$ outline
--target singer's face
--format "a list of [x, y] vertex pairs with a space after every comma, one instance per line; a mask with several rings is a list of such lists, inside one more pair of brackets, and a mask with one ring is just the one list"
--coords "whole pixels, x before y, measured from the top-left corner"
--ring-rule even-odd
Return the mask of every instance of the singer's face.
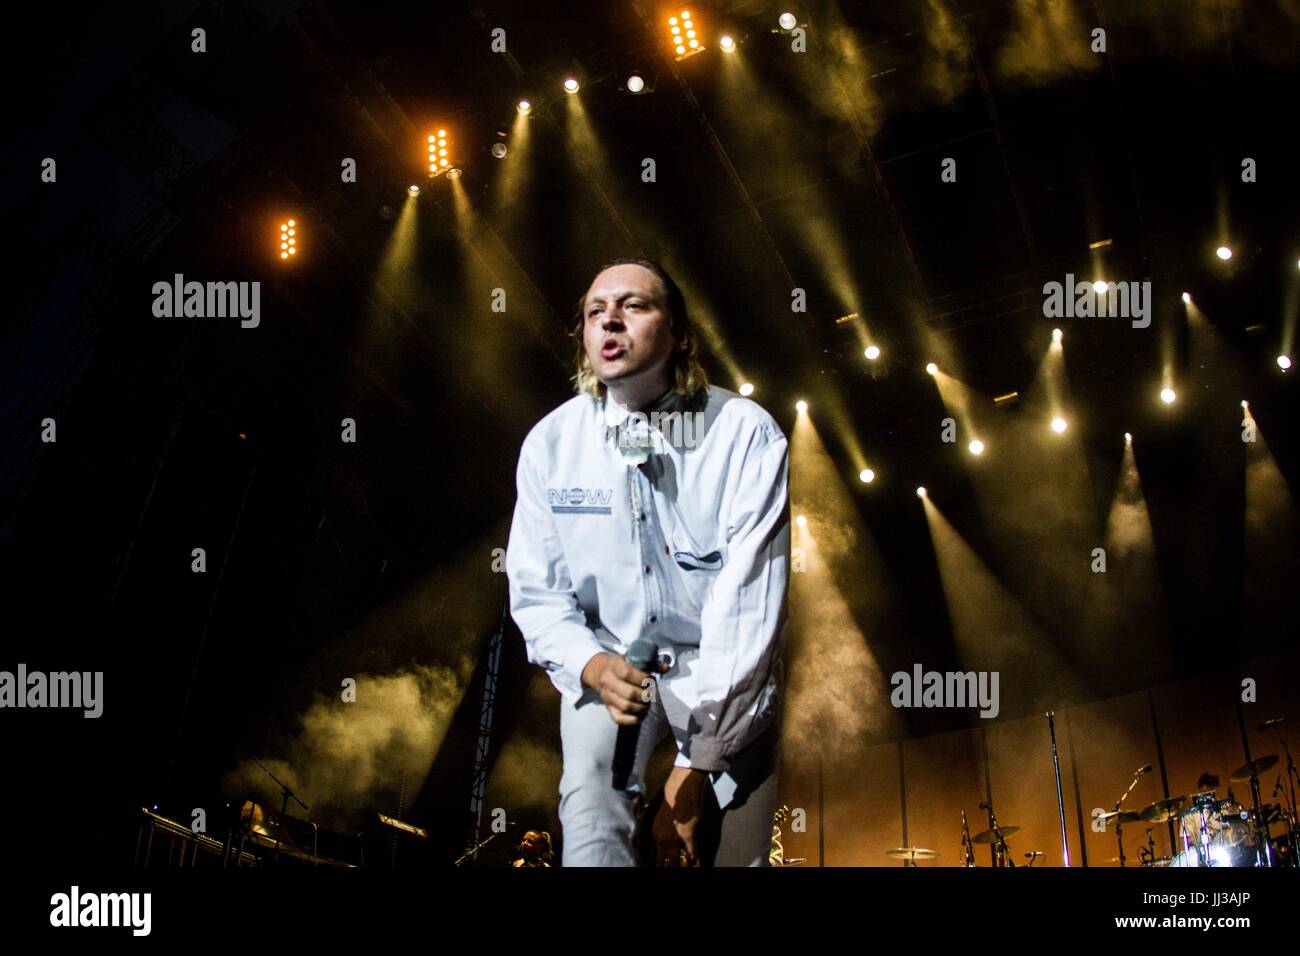
[[639, 265], [625, 264], [608, 268], [596, 276], [584, 299], [584, 346], [588, 360], [596, 377], [605, 384], [662, 376], [667, 388], [667, 364], [675, 345], [669, 316], [666, 310], [664, 289], [655, 273]]

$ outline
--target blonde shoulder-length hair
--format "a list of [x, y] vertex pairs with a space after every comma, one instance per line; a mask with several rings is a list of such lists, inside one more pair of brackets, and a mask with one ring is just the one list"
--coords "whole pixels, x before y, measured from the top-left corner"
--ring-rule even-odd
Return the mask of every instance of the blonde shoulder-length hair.
[[[691, 321], [682, 292], [663, 266], [653, 260], [634, 258], [615, 258], [603, 264], [595, 275], [613, 266], [629, 264], [641, 266], [656, 275], [664, 291], [663, 307], [670, 317], [670, 326], [676, 342], [685, 342], [685, 348], [674, 349], [669, 360], [674, 392], [690, 401], [697, 399], [708, 383], [707, 375], [701, 363], [699, 335]], [[570, 333], [575, 345], [575, 373], [572, 379], [576, 392], [603, 400], [606, 389], [593, 372], [586, 353], [584, 337], [586, 291], [577, 302]]]

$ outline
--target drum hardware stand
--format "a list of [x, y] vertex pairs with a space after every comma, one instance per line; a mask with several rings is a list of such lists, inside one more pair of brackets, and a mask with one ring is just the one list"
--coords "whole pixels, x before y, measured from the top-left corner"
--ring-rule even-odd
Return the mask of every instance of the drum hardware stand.
[[[1064, 867], [1070, 867], [1070, 857], [1068, 844], [1067, 827], [1064, 809], [1059, 759], [1054, 726], [1054, 711], [1048, 711], [1045, 715], [1048, 721], [1051, 740], [1052, 756], [1058, 800], [1058, 809], [1061, 831]], [[1030, 865], [1034, 862], [1031, 857]]]
[[995, 811], [991, 802], [980, 802], [980, 808], [988, 810], [989, 820], [989, 828], [997, 836], [993, 845], [995, 866], [1015, 868], [1016, 864], [1012, 858], [1009, 849], [997, 820]]
[[1297, 812], [1295, 782], [1300, 779], [1300, 773], [1297, 769], [1288, 745], [1279, 728], [1280, 720], [1271, 722], [1272, 729], [1276, 732], [1287, 759], [1286, 774], [1286, 787], [1281, 791], [1286, 799], [1287, 811], [1285, 818], [1287, 838], [1291, 851], [1291, 866], [1300, 865], [1300, 858], [1296, 855], [1300, 847], [1297, 832]]
[[[1200, 867], [1209, 867], [1214, 864], [1211, 855], [1211, 841], [1208, 825], [1211, 811], [1203, 802], [1196, 810], [1199, 821], [1199, 835], [1197, 843], [1197, 855]], [[1180, 829], [1184, 829], [1184, 840], [1186, 844], [1186, 834], [1182, 819], [1180, 819]]]
[[1146, 846], [1138, 848], [1140, 865], [1146, 867], [1154, 866], [1156, 858], [1155, 851], [1155, 843], [1153, 834], [1157, 824], [1146, 829]]
[[1262, 800], [1259, 785], [1259, 778], [1252, 761], [1250, 765], [1252, 772], [1250, 776], [1250, 787], [1253, 807], [1252, 811], [1256, 849], [1256, 866], [1263, 867], [1273, 867], [1273, 858], [1272, 849], [1268, 839], [1268, 827], [1264, 820], [1264, 813], [1262, 809]]
[[971, 840], [966, 814], [964, 808], [962, 810], [962, 836], [961, 840], [962, 854], [962, 867], [972, 867], [976, 866], [973, 844]]
[[[1242, 769], [1230, 776], [1238, 782], [1249, 780], [1252, 803], [1252, 828], [1255, 844], [1255, 866], [1268, 867], [1273, 866], [1271, 847], [1268, 841], [1268, 827], [1264, 820], [1259, 782], [1259, 771], [1268, 769], [1277, 762], [1275, 756], [1260, 758], [1257, 762], [1252, 753], [1240, 701], [1236, 701], [1236, 709], [1243, 750], [1247, 763]], [[1268, 729], [1261, 726], [1260, 730]]]

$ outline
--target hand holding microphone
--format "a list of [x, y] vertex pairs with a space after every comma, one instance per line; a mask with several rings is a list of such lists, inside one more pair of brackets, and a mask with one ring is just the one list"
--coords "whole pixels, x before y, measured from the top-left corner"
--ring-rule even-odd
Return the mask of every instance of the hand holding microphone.
[[633, 654], [638, 642], [634, 642], [627, 657], [607, 652], [598, 653], [588, 662], [582, 673], [582, 683], [598, 691], [613, 721], [621, 727], [637, 725], [642, 720], [649, 707], [648, 691], [651, 673], [663, 673], [670, 667], [667, 663], [654, 660], [655, 647], [650, 643], [650, 652], [645, 657], [634, 660]]
[[612, 787], [625, 792], [634, 765], [640, 730], [639, 725], [653, 700], [650, 672], [663, 673], [668, 669], [668, 663], [656, 661], [657, 646], [649, 638], [639, 637], [629, 648], [626, 659], [618, 655], [607, 653], [596, 654], [583, 669], [582, 682], [598, 690], [611, 717], [619, 726], [612, 763]]

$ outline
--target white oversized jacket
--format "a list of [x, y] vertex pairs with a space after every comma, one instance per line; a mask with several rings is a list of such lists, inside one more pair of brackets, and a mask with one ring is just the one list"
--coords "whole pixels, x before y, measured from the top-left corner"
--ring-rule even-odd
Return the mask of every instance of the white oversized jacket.
[[[575, 706], [584, 689], [579, 677], [592, 656], [605, 650], [622, 654], [639, 635], [651, 636], [674, 667], [659, 677], [659, 693], [674, 729], [679, 751], [675, 765], [716, 772], [726, 770], [732, 757], [776, 720], [781, 655], [785, 637], [790, 549], [787, 440], [771, 416], [758, 403], [710, 385], [691, 410], [671, 391], [654, 406], [631, 418], [620, 404], [580, 394], [552, 411], [529, 432], [522, 446], [517, 469], [518, 496], [506, 554], [511, 612], [526, 641], [528, 660], [545, 668], [567, 706]], [[642, 464], [628, 434], [642, 434], [651, 445]], [[659, 413], [658, 429], [643, 427]]]

